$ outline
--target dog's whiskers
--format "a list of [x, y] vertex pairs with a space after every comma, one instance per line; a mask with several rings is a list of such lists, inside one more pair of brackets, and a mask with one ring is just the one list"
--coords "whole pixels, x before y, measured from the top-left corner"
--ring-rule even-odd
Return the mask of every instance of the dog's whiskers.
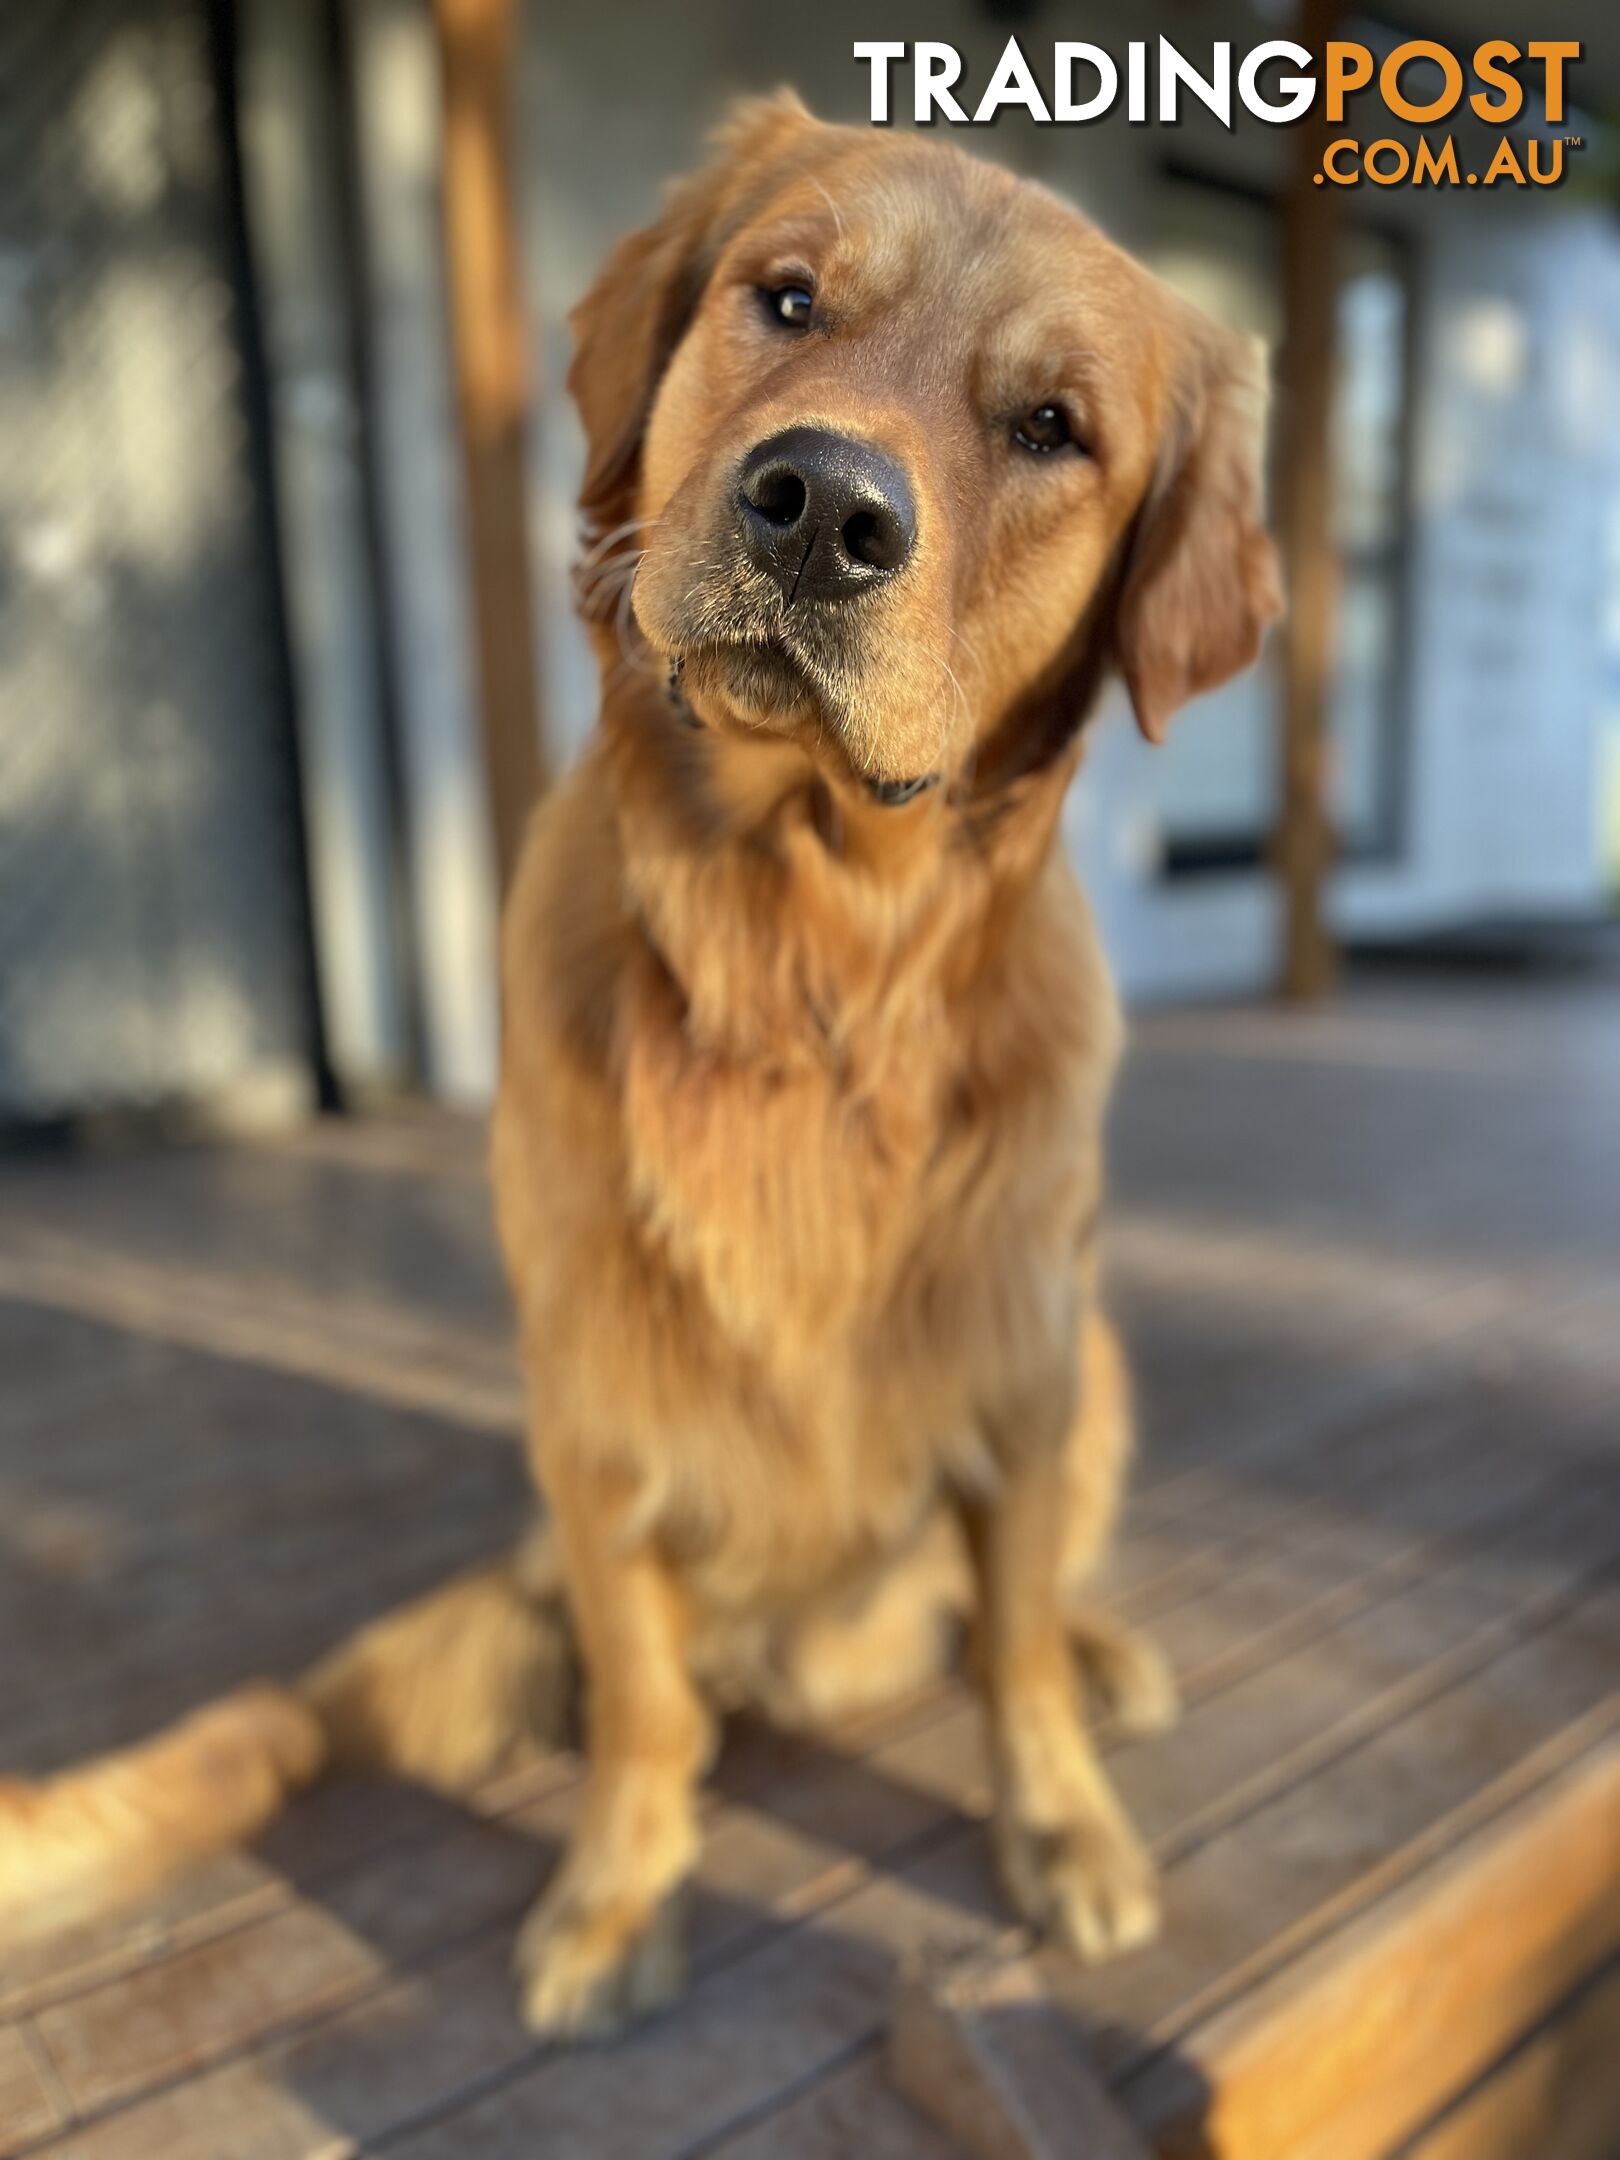
[[971, 660], [976, 671], [982, 676], [984, 672], [982, 656], [976, 644], [959, 625], [952, 623], [952, 636], [953, 644], [961, 646]]
[[576, 590], [582, 602], [588, 605], [622, 579], [632, 579], [644, 558], [645, 550], [622, 550], [593, 566], [579, 565], [574, 572]]
[[953, 668], [940, 656], [936, 656], [937, 663], [951, 685], [964, 736], [971, 746], [973, 732], [971, 707], [961, 683]]
[[657, 518], [634, 518], [624, 521], [597, 537], [591, 547], [585, 551], [576, 567], [576, 574], [596, 564], [625, 538], [638, 531], [652, 532], [660, 522]]

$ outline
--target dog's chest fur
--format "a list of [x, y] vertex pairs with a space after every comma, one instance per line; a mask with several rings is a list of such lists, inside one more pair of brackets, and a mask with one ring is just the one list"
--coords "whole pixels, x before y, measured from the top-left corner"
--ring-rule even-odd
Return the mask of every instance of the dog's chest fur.
[[878, 1320], [890, 1336], [911, 1291], [954, 1271], [983, 1282], [998, 1231], [1040, 1238], [1039, 1218], [1078, 1204], [1070, 1193], [1036, 1193], [1020, 1175], [1032, 1153], [1064, 1187], [1091, 1139], [1098, 1032], [1079, 1020], [1095, 974], [1078, 951], [1064, 980], [1063, 957], [1076, 943], [1058, 880], [1026, 906], [1030, 921], [976, 962], [998, 894], [987, 865], [935, 844], [887, 875], [831, 852], [811, 819], [789, 805], [762, 846], [746, 842], [674, 855], [643, 876], [637, 896], [641, 939], [620, 980], [619, 1026], [624, 1135], [632, 1200], [673, 1268], [699, 1285], [719, 1328], [769, 1365], [787, 1367], [863, 1337]]
[[[989, 896], [959, 873], [896, 895], [831, 863], [814, 835], [792, 827], [773, 849], [677, 853], [642, 878], [633, 916], [595, 961], [614, 981], [596, 1151], [612, 1126], [618, 1170], [594, 1179], [574, 1256], [602, 1254], [580, 1277], [559, 1242], [537, 1255], [532, 1231], [508, 1239], [528, 1261], [524, 1304], [540, 1329], [557, 1411], [637, 1470], [643, 1515], [729, 1603], [794, 1589], [903, 1541], [946, 1478], [974, 1476], [982, 1465], [981, 1412], [1075, 1343], [1079, 1239], [1095, 1198], [1098, 1131], [1118, 1025], [1078, 892], [1055, 863], [1023, 894], [1016, 926], [984, 968], [963, 967], [963, 941], [982, 935]], [[553, 1186], [578, 1186], [588, 1143], [533, 1125], [549, 1109], [526, 1089], [502, 1108], [538, 1144], [521, 1150]]]

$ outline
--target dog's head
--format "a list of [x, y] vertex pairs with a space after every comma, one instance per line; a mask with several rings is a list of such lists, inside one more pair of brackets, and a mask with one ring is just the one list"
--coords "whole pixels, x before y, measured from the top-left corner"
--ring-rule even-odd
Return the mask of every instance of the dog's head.
[[[681, 663], [684, 698], [710, 726], [787, 734], [871, 781], [893, 783], [1037, 762], [1073, 733], [1108, 666], [1122, 673], [1144, 732], [1157, 740], [1174, 708], [1250, 663], [1279, 604], [1274, 555], [1261, 523], [1262, 358], [1255, 347], [1201, 317], [1066, 205], [997, 169], [925, 141], [818, 124], [790, 97], [745, 106], [723, 132], [714, 164], [675, 189], [659, 222], [622, 242], [574, 316], [578, 348], [569, 380], [585, 423], [589, 461], [582, 502], [597, 561], [640, 555], [631, 598], [639, 630], [664, 661]], [[581, 586], [588, 613], [615, 581], [589, 571]]]

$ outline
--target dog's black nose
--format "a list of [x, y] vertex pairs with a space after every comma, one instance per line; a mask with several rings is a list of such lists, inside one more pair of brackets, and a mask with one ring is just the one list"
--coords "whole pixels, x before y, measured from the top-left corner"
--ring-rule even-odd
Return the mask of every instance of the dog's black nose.
[[852, 596], [875, 587], [902, 566], [915, 546], [915, 506], [906, 477], [895, 461], [870, 444], [822, 428], [791, 427], [755, 447], [744, 462], [737, 491], [744, 541], [751, 558], [777, 581], [790, 605], [797, 598], [828, 600]]

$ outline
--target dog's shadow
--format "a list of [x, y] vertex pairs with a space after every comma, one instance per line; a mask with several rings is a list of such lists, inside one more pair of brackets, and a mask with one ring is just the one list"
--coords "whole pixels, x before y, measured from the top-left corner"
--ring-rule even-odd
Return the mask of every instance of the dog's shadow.
[[[257, 1852], [342, 1945], [359, 1979], [346, 2002], [275, 2042], [257, 2063], [291, 2104], [364, 2151], [384, 2142], [415, 2155], [534, 2151], [548, 2155], [685, 2152], [849, 2064], [826, 2083], [825, 2106], [859, 2111], [828, 2149], [859, 2150], [881, 2130], [897, 2152], [932, 2155], [931, 2134], [888, 2087], [877, 2058], [902, 1965], [914, 1956], [983, 1944], [1006, 1924], [978, 1819], [856, 1749], [736, 1721], [710, 1786], [704, 1862], [687, 1900], [691, 1971], [683, 2002], [609, 2045], [565, 2049], [538, 2044], [521, 2026], [510, 1959], [520, 1919], [557, 1861], [579, 1793], [578, 1759], [563, 1755], [535, 1762], [466, 1805], [395, 1784], [336, 1784], [312, 1795], [263, 1838]], [[946, 1695], [913, 1709], [920, 1724], [951, 1709]]]

